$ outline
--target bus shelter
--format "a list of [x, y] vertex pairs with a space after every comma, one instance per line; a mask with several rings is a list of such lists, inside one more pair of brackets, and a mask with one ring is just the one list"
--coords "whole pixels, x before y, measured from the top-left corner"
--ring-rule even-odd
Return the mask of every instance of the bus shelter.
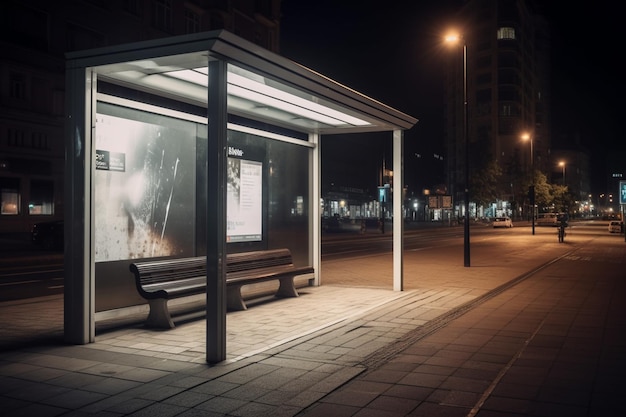
[[[225, 257], [227, 253], [286, 247], [292, 251], [295, 264], [312, 264], [316, 272], [308, 278], [308, 285], [320, 285], [320, 137], [388, 131], [393, 139], [394, 188], [402, 190], [403, 132], [418, 120], [312, 71], [225, 31], [214, 31], [76, 52], [67, 55], [66, 78], [67, 105], [65, 211], [65, 338], [68, 343], [83, 344], [95, 342], [95, 322], [103, 315], [127, 310], [146, 303], [138, 295], [128, 268], [132, 261], [207, 256], [206, 318], [206, 362], [213, 363], [226, 359]], [[393, 289], [402, 291], [402, 192], [393, 193], [394, 242]]]

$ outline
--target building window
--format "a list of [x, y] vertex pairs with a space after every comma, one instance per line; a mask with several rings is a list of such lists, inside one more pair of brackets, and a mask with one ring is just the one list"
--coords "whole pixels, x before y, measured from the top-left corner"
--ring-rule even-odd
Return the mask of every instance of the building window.
[[222, 29], [226, 28], [224, 20], [222, 16], [218, 13], [212, 13], [210, 16], [210, 27], [208, 27], [212, 30]]
[[0, 39], [4, 40], [9, 39], [15, 44], [45, 52], [48, 51], [48, 43], [49, 25], [48, 14], [44, 12], [36, 10], [20, 3], [34, 3], [36, 2], [16, 1], [2, 2], [0, 17]]
[[502, 117], [499, 119], [498, 132], [499, 135], [511, 135], [516, 133], [519, 129], [517, 123], [517, 119], [506, 117]]
[[33, 132], [31, 136], [31, 147], [34, 149], [46, 150], [49, 149], [48, 142], [48, 137], [46, 133], [40, 132]]
[[265, 45], [263, 41], [263, 36], [259, 32], [257, 29], [254, 34], [254, 43], [261, 46], [266, 48], [268, 50], [267, 45]]
[[103, 35], [81, 26], [76, 25], [69, 23], [66, 28], [66, 45], [67, 51], [73, 51], [90, 49], [100, 47], [105, 45], [105, 38]]
[[481, 42], [476, 46], [476, 50], [480, 52], [487, 51], [489, 51], [491, 48], [491, 44], [490, 40], [485, 40], [487, 41]]
[[30, 200], [28, 205], [29, 215], [50, 215], [54, 214], [54, 204], [53, 199], [54, 189], [52, 181], [40, 180], [32, 180], [31, 185]]
[[487, 56], [482, 56], [477, 59], [476, 62], [476, 68], [481, 69], [490, 68], [492, 63], [492, 60], [490, 55], [485, 55]]
[[519, 55], [512, 53], [505, 53], [503, 52], [498, 55], [498, 65], [500, 69], [505, 68], [519, 68], [521, 65]]
[[273, 16], [272, 1], [270, 0], [255, 0], [255, 7], [256, 11], [271, 19]]
[[483, 74], [477, 75], [476, 79], [476, 83], [479, 85], [486, 84], [490, 84], [492, 80], [492, 78], [491, 73], [485, 73], [487, 74]]
[[196, 33], [200, 31], [200, 16], [193, 11], [189, 9], [185, 9], [185, 33]]
[[26, 76], [23, 74], [13, 72], [10, 76], [10, 97], [14, 99], [22, 100], [26, 100], [26, 93], [27, 87], [26, 80]]
[[476, 95], [476, 102], [480, 104], [481, 103], [487, 103], [491, 102], [491, 89], [480, 89], [482, 90], [477, 90]]
[[54, 115], [64, 115], [65, 107], [64, 109], [65, 101], [65, 95], [63, 90], [54, 90], [52, 93], [52, 111]]
[[500, 101], [519, 101], [521, 100], [520, 96], [519, 89], [511, 86], [500, 86], [498, 92], [498, 97]]
[[10, 128], [7, 131], [7, 145], [10, 147], [25, 147], [25, 134], [23, 130]]
[[37, 131], [30, 133], [30, 142], [27, 138], [27, 134], [24, 130], [13, 128], [7, 128], [7, 146], [17, 148], [28, 148], [44, 150], [49, 149], [48, 135], [44, 132]]
[[153, 21], [153, 25], [157, 28], [166, 31], [170, 31], [172, 27], [172, 0], [155, 0], [154, 5]]
[[15, 178], [0, 178], [0, 215], [15, 215], [19, 214], [20, 200], [20, 186], [19, 179]]
[[49, 80], [41, 77], [33, 76], [35, 77], [31, 77], [30, 86], [31, 84], [30, 90], [36, 93], [30, 95], [30, 106], [32, 110], [44, 113], [49, 113], [51, 105], [51, 89]]
[[519, 86], [521, 85], [521, 79], [519, 73], [519, 71], [513, 68], [501, 68], [498, 73], [498, 79], [500, 84], [507, 84]]
[[141, 7], [140, 0], [124, 0], [123, 3], [123, 8], [129, 13], [136, 16], [140, 16], [141, 14]]
[[516, 38], [515, 33], [515, 29], [511, 27], [502, 27], [497, 30], [497, 39], [500, 40], [515, 40]]

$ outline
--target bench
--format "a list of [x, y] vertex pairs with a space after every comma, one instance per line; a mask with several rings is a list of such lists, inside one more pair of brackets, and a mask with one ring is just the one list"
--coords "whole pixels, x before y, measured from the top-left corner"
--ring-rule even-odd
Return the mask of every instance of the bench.
[[[148, 301], [150, 310], [146, 323], [149, 327], [174, 328], [167, 304], [167, 300], [206, 293], [206, 257], [197, 257], [172, 259], [132, 263], [129, 268], [134, 275], [136, 287], [140, 295]], [[270, 250], [227, 254], [226, 264], [227, 310], [232, 311], [248, 309], [242, 297], [241, 289], [245, 285], [275, 280], [279, 280], [279, 287], [274, 295], [279, 298], [288, 297], [297, 297], [298, 293], [295, 287], [294, 277], [315, 272], [312, 266], [295, 267], [289, 249], [274, 249]]]

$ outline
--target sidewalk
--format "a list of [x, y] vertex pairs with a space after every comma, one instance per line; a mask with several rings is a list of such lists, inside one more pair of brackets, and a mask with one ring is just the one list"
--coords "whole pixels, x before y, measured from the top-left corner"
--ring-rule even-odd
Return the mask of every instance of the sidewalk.
[[[513, 238], [500, 248], [506, 257], [495, 259], [480, 250], [480, 242], [473, 243], [472, 268], [465, 268], [457, 246], [407, 254], [405, 259], [406, 291], [391, 291], [391, 255], [322, 263], [322, 286], [301, 288], [299, 298], [270, 301], [227, 316], [227, 361], [210, 367], [204, 362], [205, 322], [196, 318], [177, 322], [177, 328], [167, 331], [146, 330], [139, 322], [99, 332], [94, 344], [74, 346], [60, 344], [37, 345], [0, 352], [0, 406], [6, 416], [98, 415], [103, 416], [200, 416], [341, 416], [468, 415], [481, 398], [478, 392], [488, 392], [486, 381], [495, 380], [525, 339], [514, 332], [528, 332], [524, 325], [506, 330], [506, 320], [516, 315], [512, 308], [525, 309], [514, 301], [514, 293], [529, 305], [526, 315], [538, 311], [532, 303], [549, 301], [548, 291], [558, 290], [561, 279], [525, 279], [528, 272], [586, 243], [576, 235], [560, 246], [552, 234], [535, 236], [536, 257], [529, 261], [522, 242]], [[41, 325], [45, 318], [58, 321], [44, 311], [62, 311], [61, 299], [50, 299], [24, 307], [17, 304], [0, 306], [0, 315], [16, 319], [39, 308], [43, 311], [37, 321], [25, 321], [22, 325]], [[495, 330], [494, 321], [503, 326], [510, 337], [485, 346], [483, 333]], [[509, 412], [473, 415], [526, 415], [513, 407], [520, 402], [519, 395], [508, 395]], [[460, 366], [473, 359], [473, 387], [461, 375], [470, 371]], [[451, 342], [467, 331], [475, 333], [467, 337], [462, 347], [450, 348]], [[500, 359], [479, 362], [480, 349], [488, 349]], [[626, 263], [625, 247], [619, 246], [620, 268]], [[610, 305], [598, 298], [592, 308], [603, 309]], [[582, 298], [588, 289], [581, 285], [573, 295]], [[622, 343], [624, 338], [609, 331], [607, 335]], [[555, 314], [580, 313], [572, 308], [565, 312], [552, 310]], [[534, 362], [547, 367], [544, 358], [536, 357]], [[617, 327], [623, 329], [623, 313]], [[581, 405], [570, 409], [580, 413]], [[60, 310], [50, 307], [57, 302]]]

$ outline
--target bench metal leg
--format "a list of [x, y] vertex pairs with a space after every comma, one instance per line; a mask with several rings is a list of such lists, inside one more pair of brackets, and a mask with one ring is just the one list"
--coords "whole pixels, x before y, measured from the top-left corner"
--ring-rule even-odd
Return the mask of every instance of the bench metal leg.
[[171, 318], [167, 305], [167, 299], [150, 299], [149, 302], [150, 309], [148, 317], [146, 321], [146, 326], [151, 327], [169, 329], [174, 328], [175, 326]]
[[[246, 310], [247, 308], [242, 296], [241, 291], [242, 285], [238, 285], [230, 284], [227, 288], [227, 307], [228, 311], [235, 311]], [[289, 277], [279, 278], [279, 287], [274, 295], [279, 298], [298, 297], [299, 295], [295, 287], [294, 281], [294, 277]]]
[[294, 281], [294, 277], [280, 278], [280, 284], [278, 289], [276, 293], [276, 297], [284, 298], [289, 297], [298, 297], [299, 295], [295, 287]]
[[246, 310], [247, 307], [243, 300], [241, 293], [241, 286], [233, 285], [227, 286], [227, 307], [228, 311], [235, 311]]

